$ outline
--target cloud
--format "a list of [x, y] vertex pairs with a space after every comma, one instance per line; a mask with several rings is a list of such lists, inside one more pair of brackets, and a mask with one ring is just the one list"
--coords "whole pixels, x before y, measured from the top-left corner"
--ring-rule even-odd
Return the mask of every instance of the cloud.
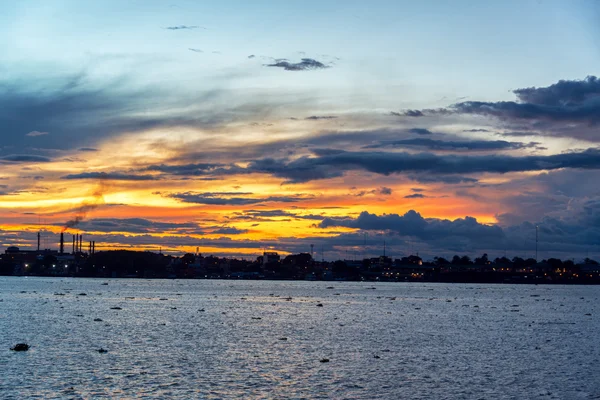
[[487, 141], [483, 140], [477, 141], [448, 141], [436, 140], [425, 138], [415, 138], [410, 139], [381, 142], [362, 147], [367, 149], [372, 148], [399, 147], [421, 147], [433, 150], [458, 151], [488, 151], [511, 150], [530, 148], [538, 148], [540, 143], [536, 142], [525, 143], [517, 142], [511, 142], [499, 140], [493, 141]]
[[78, 149], [79, 151], [86, 152], [96, 152], [99, 150], [95, 148], [86, 147], [82, 147]]
[[196, 53], [203, 53], [204, 51], [200, 49], [196, 48], [188, 48], [188, 50], [189, 50]]
[[206, 29], [206, 28], [198, 26], [190, 26], [184, 25], [180, 25], [178, 26], [172, 26], [166, 27], [163, 29], [172, 30], [189, 30], [203, 28], [201, 29]]
[[418, 110], [412, 110], [411, 109], [401, 112], [392, 112], [389, 114], [393, 116], [408, 117], [422, 117], [425, 115], [422, 111]]
[[479, 155], [471, 156], [450, 154], [438, 155], [427, 153], [412, 154], [403, 152], [347, 152], [334, 149], [314, 149], [315, 157], [304, 156], [292, 160], [267, 158], [250, 162], [246, 168], [240, 168], [239, 173], [263, 173], [285, 179], [285, 183], [299, 183], [342, 176], [348, 171], [360, 170], [383, 175], [406, 173], [425, 173], [445, 175], [483, 173], [501, 173], [552, 170], [565, 168], [580, 169], [600, 169], [600, 150], [596, 149], [544, 156], [538, 155], [525, 156], [487, 155]]
[[412, 194], [404, 196], [404, 198], [410, 199], [419, 198], [426, 198], [427, 196], [420, 193], [415, 193], [413, 194]]
[[520, 123], [528, 124], [529, 128], [535, 128], [557, 136], [569, 136], [598, 141], [597, 134], [593, 128], [600, 120], [600, 80], [594, 76], [589, 76], [582, 80], [562, 80], [547, 87], [532, 87], [513, 90], [517, 101], [469, 101], [457, 103], [445, 108], [418, 110], [412, 110], [415, 114], [430, 115], [441, 115], [462, 114], [494, 117], [513, 124]]
[[248, 232], [248, 230], [240, 229], [233, 227], [221, 227], [211, 231], [212, 235], [213, 234], [236, 235], [243, 234]]
[[195, 192], [182, 192], [180, 193], [173, 193], [163, 194], [163, 196], [175, 199], [185, 203], [212, 205], [234, 205], [241, 206], [258, 204], [270, 202], [289, 203], [297, 202], [311, 198], [308, 196], [299, 195], [291, 196], [271, 196], [260, 198], [247, 197], [248, 195], [252, 195], [254, 193], [244, 192], [205, 192], [201, 193]]
[[539, 105], [550, 106], [574, 106], [582, 104], [593, 98], [600, 97], [600, 80], [594, 76], [589, 76], [582, 80], [562, 80], [547, 87], [538, 88], [534, 87], [519, 89], [513, 91], [521, 102]]
[[379, 193], [383, 195], [391, 195], [392, 193], [392, 189], [387, 187], [382, 187], [379, 189]]
[[271, 67], [278, 67], [288, 71], [302, 71], [322, 69], [330, 68], [330, 66], [324, 64], [316, 60], [309, 58], [302, 58], [300, 62], [296, 63], [291, 63], [286, 60], [276, 60], [276, 62], [272, 64], [267, 64], [264, 66]]
[[47, 157], [35, 155], [19, 154], [11, 154], [4, 156], [0, 156], [0, 163], [44, 163], [52, 161]]
[[251, 59], [252, 59], [256, 57], [255, 55], [250, 55], [246, 58]]
[[200, 234], [205, 233], [201, 231], [196, 223], [188, 222], [182, 223], [157, 221], [141, 218], [96, 218], [80, 222], [79, 228], [88, 232], [121, 232], [138, 234], [153, 233], [162, 234], [172, 232], [191, 234]]
[[430, 135], [433, 133], [427, 129], [421, 128], [411, 128], [413, 129], [409, 129], [408, 132], [413, 133], [420, 135]]
[[305, 120], [326, 120], [339, 118], [336, 116], [332, 116], [328, 115], [330, 116], [310, 116], [305, 118]]
[[126, 174], [114, 172], [84, 172], [86, 173], [71, 174], [61, 177], [61, 179], [69, 180], [82, 179], [90, 179], [109, 180], [132, 181], [144, 181], [157, 180], [158, 177], [150, 175], [144, 175]]
[[453, 221], [433, 218], [425, 219], [417, 211], [411, 210], [403, 215], [393, 214], [384, 214], [380, 216], [364, 211], [356, 218], [346, 217], [339, 218], [335, 217], [325, 218], [318, 226], [322, 229], [333, 227], [344, 227], [365, 230], [390, 231], [406, 236], [413, 236], [425, 240], [444, 240], [450, 237], [460, 237], [471, 241], [488, 240], [503, 240], [505, 235], [501, 227], [481, 224], [474, 218], [468, 216], [463, 219], [457, 219]]
[[31, 131], [24, 136], [32, 137], [36, 137], [39, 136], [48, 135], [49, 133], [50, 132], [45, 132], [39, 131], [33, 130], [35, 131]]

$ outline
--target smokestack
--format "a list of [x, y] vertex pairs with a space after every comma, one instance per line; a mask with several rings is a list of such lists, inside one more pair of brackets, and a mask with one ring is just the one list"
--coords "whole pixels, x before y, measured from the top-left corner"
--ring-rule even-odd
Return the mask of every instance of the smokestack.
[[89, 241], [89, 253], [91, 256], [92, 252], [92, 241]]
[[92, 254], [95, 254], [95, 241], [92, 241]]
[[37, 234], [37, 250], [39, 253], [40, 249], [41, 235], [39, 231]]
[[64, 234], [65, 233], [61, 232], [60, 237], [60, 247], [59, 251], [61, 255], [62, 254], [64, 253]]
[[83, 236], [81, 235], [79, 235], [79, 251], [81, 254], [82, 250], [82, 242]]
[[75, 237], [77, 236], [73, 235], [72, 244], [72, 254], [74, 255], [76, 252], [76, 246], [75, 241], [76, 241]]

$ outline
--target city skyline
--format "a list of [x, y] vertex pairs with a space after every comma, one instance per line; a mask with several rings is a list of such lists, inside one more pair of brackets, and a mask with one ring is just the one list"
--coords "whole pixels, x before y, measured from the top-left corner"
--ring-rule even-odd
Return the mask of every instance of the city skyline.
[[419, 252], [423, 258], [457, 254], [532, 257], [537, 248], [539, 259], [600, 257], [600, 156], [598, 128], [600, 109], [599, 51], [598, 41], [600, 6], [593, 1], [510, 1], [494, 4], [465, 1], [450, 4], [377, 1], [364, 4], [357, 2], [310, 1], [285, 3], [224, 1], [215, 6], [193, 2], [121, 2], [29, 1], [0, 5], [0, 47], [4, 56], [0, 72], [0, 133], [0, 244], [35, 250], [39, 230], [55, 248], [61, 231], [93, 238], [98, 249], [125, 249], [193, 253], [251, 257], [267, 249], [284, 254], [310, 251], [310, 246], [330, 260], [366, 252], [375, 257], [381, 248], [398, 257]]

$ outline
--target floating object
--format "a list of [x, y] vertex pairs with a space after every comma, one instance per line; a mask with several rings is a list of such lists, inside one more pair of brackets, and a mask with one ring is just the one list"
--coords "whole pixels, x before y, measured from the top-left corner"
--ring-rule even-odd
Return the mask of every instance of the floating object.
[[116, 310], [122, 310], [122, 308], [120, 307], [111, 307], [111, 309]]
[[380, 356], [376, 355], [373, 357], [376, 359], [380, 359]]
[[97, 350], [97, 352], [103, 354], [103, 353], [107, 353], [108, 351], [108, 350], [101, 348]]
[[13, 351], [28, 351], [30, 347], [28, 344], [24, 343], [19, 343], [10, 349]]
[[97, 322], [102, 322], [103, 320], [99, 318], [95, 318], [94, 321]]
[[323, 304], [319, 303], [318, 305], [317, 303], [317, 307], [323, 307]]
[[79, 293], [78, 296], [87, 296], [87, 293]]
[[282, 341], [286, 341], [289, 339], [286, 337], [282, 337], [278, 339]]
[[330, 361], [329, 359], [325, 358], [324, 358], [319, 361], [322, 363], [326, 363]]

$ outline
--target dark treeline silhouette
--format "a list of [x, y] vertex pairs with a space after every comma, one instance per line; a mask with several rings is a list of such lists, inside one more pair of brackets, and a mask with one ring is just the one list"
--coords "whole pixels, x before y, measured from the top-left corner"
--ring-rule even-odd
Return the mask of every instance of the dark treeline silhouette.
[[332, 262], [316, 262], [309, 253], [287, 255], [282, 260], [277, 253], [268, 252], [254, 260], [227, 258], [188, 253], [180, 257], [157, 253], [120, 250], [98, 252], [93, 254], [77, 253], [73, 255], [62, 255], [55, 252], [22, 252], [13, 247], [0, 256], [0, 275], [93, 277], [112, 278], [171, 278], [194, 279], [271, 279], [304, 280], [456, 282], [507, 283], [563, 283], [600, 284], [600, 264], [594, 260], [588, 258], [577, 264], [573, 260], [547, 259], [538, 262], [534, 259], [500, 257], [490, 261], [486, 253], [472, 260], [469, 256], [456, 255], [449, 260], [442, 257], [436, 257], [430, 261], [423, 261], [419, 256], [413, 255], [396, 259], [384, 256], [359, 260], [339, 260]]

